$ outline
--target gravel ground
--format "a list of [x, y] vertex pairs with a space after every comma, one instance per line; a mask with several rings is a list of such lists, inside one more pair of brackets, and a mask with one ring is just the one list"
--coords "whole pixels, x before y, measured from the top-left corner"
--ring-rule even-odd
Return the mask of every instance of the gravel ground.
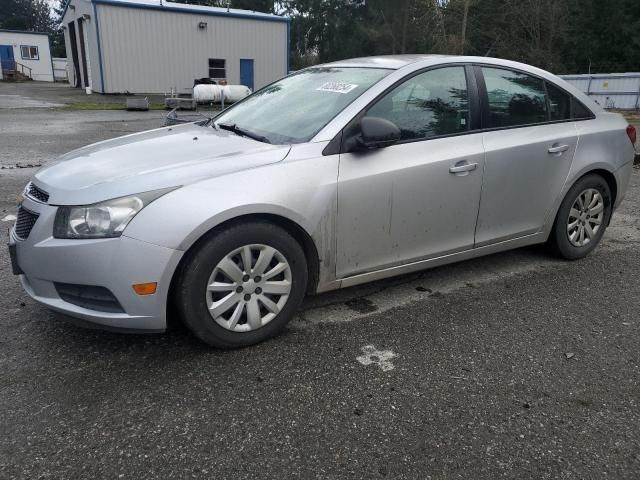
[[[7, 251], [0, 250], [0, 478], [231, 478], [241, 478], [568, 479], [636, 479], [640, 477], [640, 295], [638, 284], [640, 232], [640, 171], [635, 169], [627, 199], [614, 218], [601, 246], [583, 261], [563, 262], [551, 258], [540, 248], [524, 249], [307, 299], [300, 314], [281, 337], [252, 348], [228, 352], [207, 349], [182, 330], [155, 336], [126, 336], [80, 329], [29, 299], [10, 272]], [[0, 111], [0, 150], [5, 169], [0, 169], [0, 242], [7, 242], [5, 215], [13, 214], [16, 196], [34, 169], [17, 168], [94, 140], [153, 126], [152, 116], [131, 120], [78, 111], [68, 118], [48, 109]], [[42, 135], [25, 150], [20, 149], [21, 130]]]

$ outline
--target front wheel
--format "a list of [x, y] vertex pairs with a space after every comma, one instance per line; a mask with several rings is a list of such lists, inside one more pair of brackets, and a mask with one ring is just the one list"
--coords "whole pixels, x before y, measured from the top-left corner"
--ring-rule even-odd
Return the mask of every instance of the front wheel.
[[568, 192], [559, 209], [549, 241], [554, 252], [563, 258], [572, 260], [582, 258], [589, 254], [599, 243], [610, 220], [612, 209], [612, 201], [610, 187], [604, 178], [596, 174], [589, 174], [578, 180]]
[[237, 224], [215, 234], [195, 248], [186, 258], [176, 283], [176, 305], [185, 324], [196, 336], [208, 344], [220, 348], [237, 348], [257, 343], [278, 334], [293, 316], [305, 295], [307, 280], [307, 265], [303, 250], [294, 238], [278, 226], [263, 222], [253, 222], [244, 224]]

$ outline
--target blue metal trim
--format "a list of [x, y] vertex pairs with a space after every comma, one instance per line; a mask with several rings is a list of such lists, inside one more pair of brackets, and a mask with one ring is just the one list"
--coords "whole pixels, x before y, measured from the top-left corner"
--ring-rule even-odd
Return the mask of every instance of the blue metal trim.
[[45, 32], [37, 32], [25, 31], [6, 29], [0, 29], [0, 32], [5, 33], [12, 33], [25, 34], [29, 34], [44, 35], [48, 36], [49, 34]]
[[282, 22], [290, 22], [290, 17], [282, 17], [275, 15], [257, 15], [249, 13], [242, 13], [222, 11], [216, 11], [195, 9], [189, 8], [189, 4], [175, 4], [178, 5], [185, 5], [180, 7], [174, 6], [138, 4], [133, 2], [106, 0], [92, 0], [92, 3], [129, 8], [154, 10], [193, 14], [209, 16], [214, 16], [256, 20]]
[[99, 22], [96, 4], [98, 2], [92, 2], [93, 6], [93, 10], [96, 30], [97, 45], [99, 65], [100, 76], [101, 88], [101, 93], [105, 95], [104, 81], [103, 68], [103, 64], [101, 48], [100, 31], [99, 26]]

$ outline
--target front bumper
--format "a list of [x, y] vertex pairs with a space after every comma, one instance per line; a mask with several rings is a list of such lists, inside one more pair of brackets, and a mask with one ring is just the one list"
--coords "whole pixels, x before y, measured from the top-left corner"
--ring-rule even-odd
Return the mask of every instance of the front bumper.
[[[183, 252], [159, 246], [124, 236], [118, 238], [87, 240], [56, 239], [52, 237], [56, 207], [44, 204], [25, 198], [22, 206], [39, 215], [28, 237], [23, 240], [19, 239], [12, 228], [9, 242], [15, 250], [14, 258], [23, 288], [34, 299], [52, 309], [80, 319], [106, 329], [145, 332], [161, 332], [167, 328], [166, 310], [170, 281]], [[61, 299], [55, 283], [105, 287], [112, 293], [122, 307], [123, 312], [110, 312], [86, 308]], [[133, 291], [132, 284], [158, 282], [156, 294], [140, 296]]]

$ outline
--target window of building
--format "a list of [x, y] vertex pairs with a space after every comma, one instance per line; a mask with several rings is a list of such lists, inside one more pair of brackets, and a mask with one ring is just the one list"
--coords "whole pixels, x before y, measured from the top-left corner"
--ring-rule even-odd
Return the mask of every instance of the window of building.
[[550, 120], [553, 121], [567, 120], [571, 118], [571, 96], [554, 85], [547, 82], [547, 92], [549, 103]]
[[39, 60], [39, 54], [38, 47], [36, 46], [31, 46], [21, 45], [20, 48], [21, 53], [21, 57], [22, 59], [33, 60]]
[[496, 68], [483, 67], [482, 69], [487, 90], [490, 114], [489, 127], [494, 128], [534, 124], [548, 121], [547, 107], [543, 80], [523, 73]]
[[226, 61], [223, 59], [208, 59], [209, 71], [209, 78], [214, 79], [226, 79], [226, 70], [225, 65]]
[[430, 137], [462, 133], [468, 131], [470, 121], [467, 85], [464, 67], [445, 67], [416, 75], [395, 88], [367, 111], [367, 116], [384, 118], [396, 124], [401, 130], [402, 140], [426, 139]]

